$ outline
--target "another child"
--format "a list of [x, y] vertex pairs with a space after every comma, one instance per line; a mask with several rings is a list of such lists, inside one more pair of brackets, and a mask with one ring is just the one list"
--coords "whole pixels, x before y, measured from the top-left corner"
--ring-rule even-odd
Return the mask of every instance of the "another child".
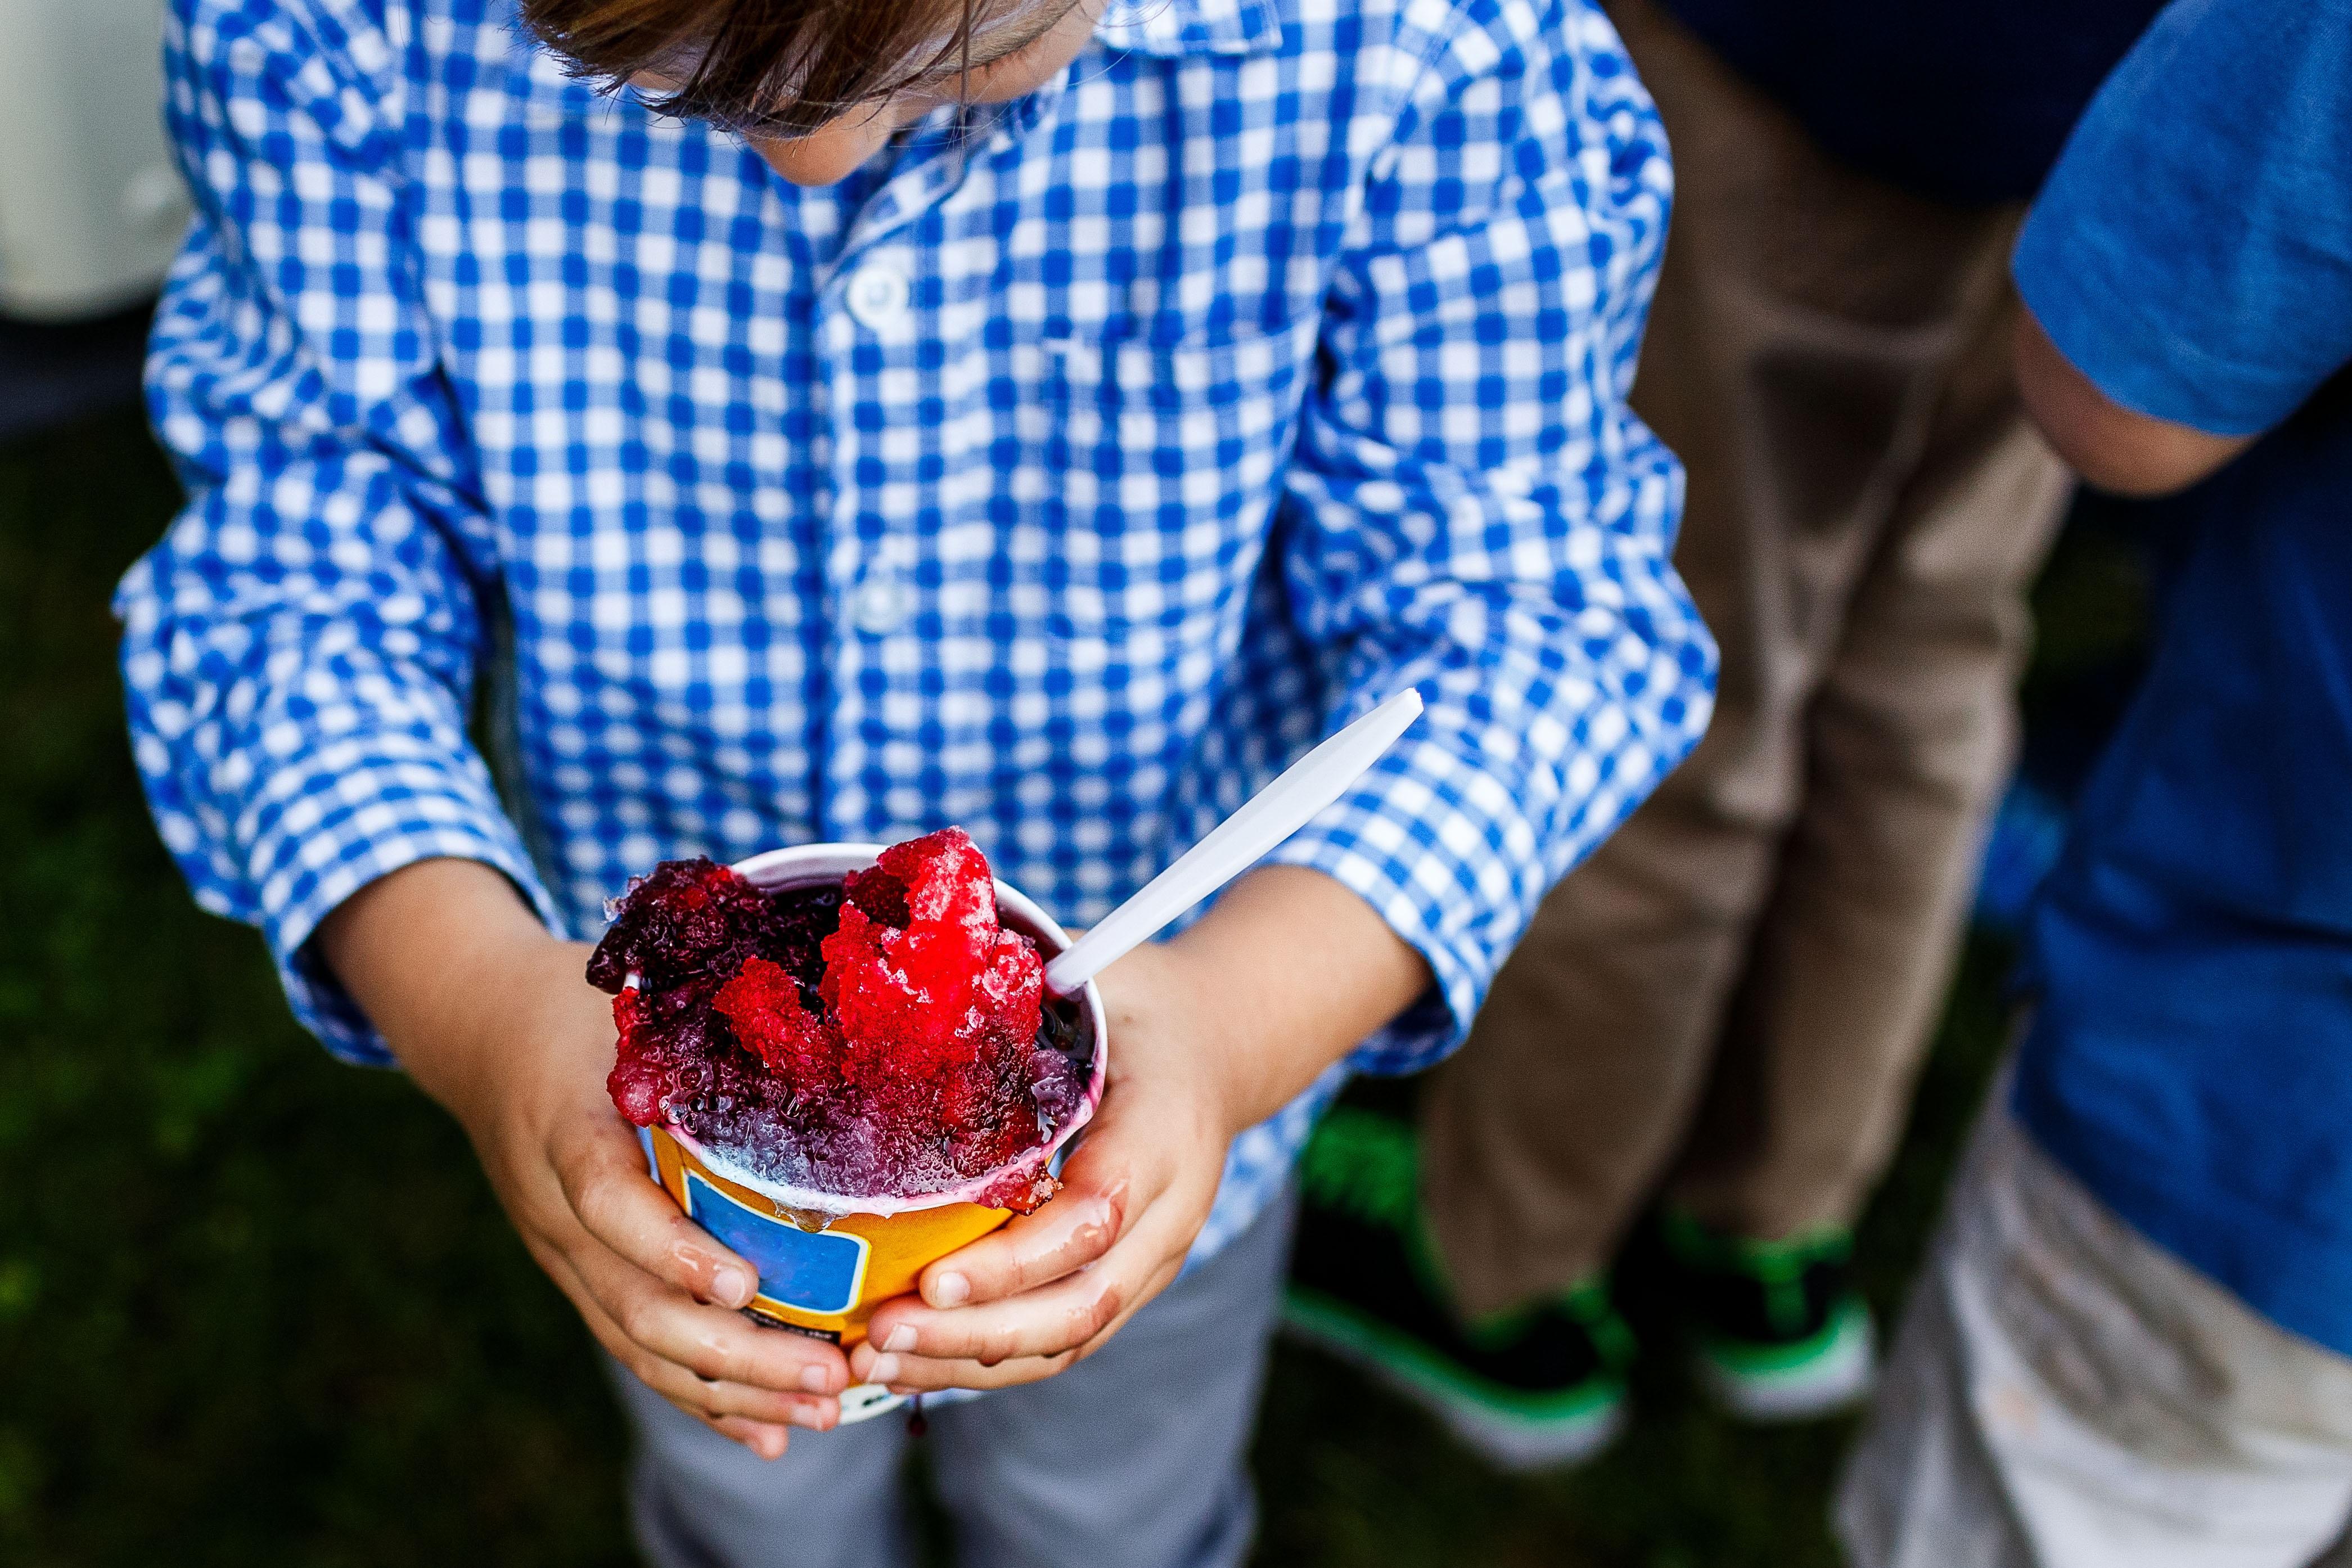
[[[1712, 652], [1669, 563], [1679, 471], [1624, 405], [1667, 208], [1657, 123], [1606, 22], [1580, 1], [1165, 0], [1107, 19], [1087, 0], [180, 0], [170, 35], [171, 120], [201, 214], [158, 320], [152, 395], [191, 502], [121, 590], [132, 726], [160, 825], [206, 906], [263, 928], [301, 1018], [351, 1060], [399, 1063], [464, 1123], [523, 1239], [618, 1363], [641, 1436], [638, 1522], [659, 1563], [903, 1562], [896, 1422], [826, 1433], [853, 1378], [915, 1389], [1032, 1384], [937, 1414], [940, 1486], [971, 1562], [1149, 1564], [1238, 1562], [1251, 1518], [1242, 1460], [1281, 1269], [1288, 1166], [1314, 1110], [1346, 1068], [1410, 1068], [1449, 1047], [1542, 893], [1688, 750], [1706, 717]], [[969, 827], [1004, 876], [1076, 924], [1095, 920], [1319, 734], [1408, 684], [1429, 704], [1409, 741], [1189, 931], [1106, 974], [1115, 1078], [1059, 1200], [932, 1268], [855, 1354], [743, 1321], [752, 1274], [667, 1204], [601, 1090], [613, 1030], [580, 969], [604, 900], [662, 858]], [[499, 774], [469, 741], [481, 671]]]
[[2152, 667], [2085, 793], [2069, 846], [2029, 925], [2027, 958], [2036, 1000], [2011, 1075], [1986, 1109], [1842, 1494], [1838, 1522], [1856, 1567], [2301, 1568], [2352, 1554], [2352, 0], [2179, 0], [2106, 83], [2024, 226], [2014, 274], [2032, 320], [2020, 335], [2020, 377], [2037, 422], [2092, 482], [2170, 501], [2189, 546], [2164, 586]]

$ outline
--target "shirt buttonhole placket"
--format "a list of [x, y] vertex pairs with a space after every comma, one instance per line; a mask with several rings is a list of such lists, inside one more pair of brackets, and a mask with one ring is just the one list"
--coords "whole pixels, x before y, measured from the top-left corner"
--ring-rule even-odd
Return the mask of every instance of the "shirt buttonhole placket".
[[849, 274], [843, 285], [843, 303], [850, 317], [862, 327], [877, 333], [898, 327], [908, 315], [913, 297], [913, 283], [903, 265], [885, 256], [862, 260]]
[[880, 541], [864, 565], [847, 600], [848, 620], [861, 632], [871, 637], [885, 637], [901, 630], [915, 612], [918, 595], [912, 574], [912, 542], [894, 534]]

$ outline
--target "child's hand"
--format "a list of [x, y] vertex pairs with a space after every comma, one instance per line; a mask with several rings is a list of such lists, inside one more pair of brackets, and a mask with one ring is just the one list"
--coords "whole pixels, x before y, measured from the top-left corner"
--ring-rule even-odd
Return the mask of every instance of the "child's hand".
[[782, 1454], [788, 1426], [822, 1430], [835, 1425], [848, 1367], [836, 1347], [756, 1326], [734, 1311], [752, 1295], [755, 1271], [689, 1221], [647, 1175], [642, 1147], [604, 1091], [614, 1035], [609, 1000], [583, 979], [588, 947], [549, 939], [497, 874], [471, 862], [427, 861], [382, 879], [340, 909], [320, 933], [330, 961], [415, 1077], [465, 1125], [500, 1201], [534, 1258], [572, 1301], [605, 1350], [677, 1407], [768, 1458]]
[[535, 1259], [575, 1305], [600, 1343], [636, 1376], [684, 1411], [769, 1458], [782, 1454], [787, 1425], [824, 1431], [835, 1424], [847, 1371], [839, 1350], [814, 1341], [759, 1327], [734, 1311], [751, 1298], [757, 1273], [692, 1223], [648, 1176], [642, 1145], [604, 1092], [612, 1049], [609, 1001], [580, 978], [589, 950], [583, 945], [550, 943], [530, 972], [510, 973], [510, 1000], [495, 1027], [504, 1047], [476, 1104], [457, 1106], [503, 1205]]
[[1176, 948], [1147, 945], [1118, 963], [1102, 979], [1112, 1043], [1106, 1098], [1063, 1172], [1064, 1190], [1048, 1205], [930, 1267], [921, 1278], [921, 1298], [904, 1297], [879, 1309], [850, 1363], [861, 1380], [904, 1389], [983, 1388], [1043, 1379], [1094, 1350], [1174, 1278], [1214, 1198], [1227, 1145], [1236, 1132], [1221, 1033], [1230, 1023]]
[[1407, 1005], [1429, 983], [1426, 963], [1352, 893], [1316, 871], [1270, 867], [1236, 883], [1208, 917], [1173, 941], [1136, 950], [1100, 978], [1109, 1022], [1109, 1078], [1102, 1106], [1063, 1171], [1064, 1190], [1049, 1205], [927, 1268], [913, 1296], [879, 1307], [850, 1363], [858, 1379], [908, 1390], [997, 1386], [1043, 1379], [1091, 1353], [1175, 1277], [1211, 1209], [1232, 1137], [1280, 1107], [1362, 1038]]

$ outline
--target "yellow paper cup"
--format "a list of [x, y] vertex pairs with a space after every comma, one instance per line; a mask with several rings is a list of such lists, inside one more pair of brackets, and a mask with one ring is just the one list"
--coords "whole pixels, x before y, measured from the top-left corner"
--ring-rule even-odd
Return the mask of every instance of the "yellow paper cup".
[[[908, 1196], [849, 1196], [795, 1187], [760, 1177], [677, 1129], [657, 1125], [643, 1131], [653, 1177], [693, 1220], [759, 1271], [759, 1288], [746, 1312], [765, 1323], [852, 1348], [864, 1339], [870, 1312], [884, 1300], [911, 1291], [922, 1268], [1007, 1223], [1012, 1211], [972, 1201], [1000, 1182], [1046, 1168], [1091, 1117], [1104, 1091], [1107, 1060], [1107, 1018], [1097, 989], [1089, 982], [1081, 997], [1092, 1027], [1094, 1052], [1089, 1085], [1078, 1107], [1045, 1142], [1005, 1165], [942, 1191]], [[832, 883], [876, 863], [883, 846], [827, 843], [773, 851], [740, 862], [733, 868], [764, 891]], [[1024, 894], [999, 879], [994, 884], [1001, 921], [1034, 938], [1048, 959], [1070, 945], [1064, 929]], [[844, 1422], [877, 1415], [902, 1402], [883, 1388], [864, 1384], [842, 1396]]]

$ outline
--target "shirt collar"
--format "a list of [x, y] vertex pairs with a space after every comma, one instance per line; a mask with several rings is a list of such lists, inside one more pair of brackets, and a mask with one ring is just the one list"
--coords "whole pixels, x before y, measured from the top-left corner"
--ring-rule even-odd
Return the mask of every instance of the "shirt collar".
[[1254, 53], [1278, 44], [1282, 32], [1274, 0], [1111, 0], [1096, 35], [1106, 47], [1165, 58]]

